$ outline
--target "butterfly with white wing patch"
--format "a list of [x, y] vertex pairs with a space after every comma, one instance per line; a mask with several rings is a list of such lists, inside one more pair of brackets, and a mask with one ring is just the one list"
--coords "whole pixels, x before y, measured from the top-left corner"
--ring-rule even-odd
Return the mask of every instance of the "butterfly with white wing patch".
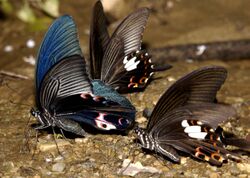
[[184, 152], [200, 160], [203, 160], [215, 165], [219, 166], [230, 158], [239, 161], [240, 157], [236, 154], [227, 150], [224, 146], [228, 145], [233, 145], [243, 149], [250, 149], [250, 142], [244, 139], [237, 138], [236, 136], [228, 137], [223, 133], [225, 133], [222, 128], [217, 125], [225, 121], [230, 117], [234, 116], [236, 112], [231, 106], [215, 103], [216, 94], [226, 79], [227, 72], [225, 68], [217, 66], [207, 66], [194, 71], [186, 75], [174, 83], [161, 97], [150, 115], [146, 129], [135, 128], [135, 132], [142, 148], [148, 149], [154, 151], [159, 154], [167, 157], [176, 162], [180, 162], [180, 157], [178, 152]]
[[151, 60], [151, 56], [146, 51], [141, 49], [141, 46], [143, 34], [150, 12], [148, 8], [142, 8], [137, 10], [129, 15], [120, 23], [111, 36], [110, 37], [107, 28], [107, 19], [104, 13], [101, 1], [97, 1], [93, 9], [92, 22], [90, 32], [90, 57], [89, 61], [90, 67], [90, 74], [93, 79], [99, 79], [116, 90], [120, 93], [128, 93], [144, 89], [152, 78], [153, 72], [163, 71], [172, 67], [169, 65], [158, 67], [154, 66]]

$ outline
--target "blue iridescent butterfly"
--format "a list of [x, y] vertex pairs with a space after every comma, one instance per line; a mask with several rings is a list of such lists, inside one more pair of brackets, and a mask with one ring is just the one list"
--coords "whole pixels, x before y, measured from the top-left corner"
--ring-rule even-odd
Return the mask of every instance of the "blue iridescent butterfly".
[[31, 114], [36, 117], [40, 124], [36, 129], [43, 129], [49, 127], [57, 127], [63, 130], [84, 136], [85, 132], [81, 125], [89, 125], [101, 130], [125, 130], [133, 125], [135, 117], [135, 109], [127, 99], [116, 92], [112, 87], [107, 85], [102, 80], [90, 80], [86, 70], [86, 63], [81, 51], [77, 34], [76, 26], [73, 20], [70, 16], [66, 15], [55, 20], [46, 34], [39, 50], [36, 68], [36, 102], [37, 110], [31, 108]]
[[92, 79], [99, 79], [109, 86], [111, 86], [120, 93], [126, 93], [143, 90], [147, 85], [155, 72], [162, 71], [171, 68], [171, 66], [167, 65], [159, 67], [152, 63], [150, 55], [146, 51], [141, 49], [141, 45], [143, 34], [149, 15], [149, 9], [143, 8], [137, 10], [126, 17], [118, 26], [110, 38], [107, 28], [107, 20], [103, 10], [102, 2], [97, 1], [93, 9], [92, 22], [90, 32], [90, 57], [89, 61], [90, 67], [90, 75]]
[[230, 151], [225, 148], [226, 145], [233, 145], [243, 149], [250, 149], [250, 142], [244, 139], [240, 139], [233, 135], [225, 132], [218, 125], [232, 116], [235, 115], [235, 110], [231, 107], [227, 105], [219, 104], [215, 102], [217, 92], [226, 79], [227, 73], [225, 68], [217, 66], [208, 66], [196, 70], [186, 75], [177, 81], [170, 87], [166, 90], [157, 103], [151, 114], [150, 113], [148, 124], [146, 129], [142, 129], [138, 127], [135, 130], [142, 147], [146, 149], [151, 150], [170, 159], [175, 162], [180, 162], [179, 152], [183, 152], [192, 156], [197, 159], [209, 162], [210, 163], [219, 166], [230, 158], [238, 160], [240, 159], [236, 154]]

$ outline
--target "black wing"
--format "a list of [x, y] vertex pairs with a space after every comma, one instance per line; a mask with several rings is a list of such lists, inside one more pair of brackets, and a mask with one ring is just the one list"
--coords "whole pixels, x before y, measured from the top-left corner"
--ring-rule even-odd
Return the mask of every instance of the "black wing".
[[51, 113], [55, 112], [55, 108], [61, 103], [59, 101], [65, 98], [75, 95], [79, 95], [83, 93], [91, 93], [92, 91], [91, 85], [86, 71], [86, 67], [85, 60], [80, 56], [71, 56], [63, 59], [52, 68], [46, 75], [41, 86], [40, 97], [41, 106], [46, 109]]
[[149, 119], [147, 128], [150, 130], [155, 124], [159, 120], [163, 118], [165, 114], [174, 109], [184, 105], [193, 104], [209, 103], [213, 103], [216, 97], [216, 94], [225, 80], [227, 75], [227, 72], [225, 68], [217, 66], [207, 66], [194, 71], [188, 74], [177, 81], [169, 88], [167, 90], [161, 97], [157, 103]]
[[108, 84], [114, 88], [120, 93], [124, 93], [139, 89], [145, 88], [147, 83], [153, 72], [167, 69], [170, 66], [161, 69], [155, 68], [151, 62], [151, 58], [145, 50], [141, 50], [141, 42], [143, 33], [149, 14], [149, 10], [146, 8], [142, 8], [131, 14], [125, 18], [117, 28], [113, 34], [108, 45], [104, 54], [102, 67], [101, 74], [101, 80]]
[[89, 44], [90, 52], [90, 70], [91, 76], [93, 79], [97, 79], [101, 78], [101, 74], [100, 70], [102, 66], [102, 61], [104, 54], [105, 51], [109, 41], [109, 36], [107, 28], [107, 20], [105, 15], [103, 9], [102, 3], [99, 1], [97, 1], [94, 6], [93, 11], [91, 24], [90, 31], [90, 46]]
[[219, 165], [226, 161], [228, 157], [233, 156], [237, 159], [237, 156], [224, 149], [223, 145], [220, 139], [220, 134], [215, 131], [218, 126], [218, 124], [224, 121], [229, 117], [235, 114], [234, 108], [227, 106], [218, 104], [208, 103], [196, 105], [191, 105], [180, 107], [169, 112], [164, 116], [164, 119], [162, 119], [155, 124], [150, 133], [158, 145], [157, 151], [164, 155], [165, 155], [178, 162], [180, 157], [174, 151], [169, 148], [172, 147], [178, 150], [189, 154], [199, 159], [210, 162], [212, 164]]

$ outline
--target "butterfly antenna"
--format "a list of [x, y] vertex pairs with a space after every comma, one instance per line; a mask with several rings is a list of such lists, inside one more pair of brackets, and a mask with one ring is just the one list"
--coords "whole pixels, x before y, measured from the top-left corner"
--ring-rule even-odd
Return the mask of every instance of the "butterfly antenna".
[[11, 100], [9, 100], [11, 104], [19, 105], [29, 107], [33, 106], [30, 104], [18, 103]]
[[[10, 103], [14, 104], [19, 105], [30, 107], [33, 105], [31, 103], [25, 104], [27, 103], [17, 103], [13, 101], [10, 99]], [[17, 95], [21, 96], [23, 95], [16, 90], [11, 87], [10, 87], [8, 83], [6, 83], [7, 88], [8, 88], [13, 91], [13, 92], [19, 94]]]

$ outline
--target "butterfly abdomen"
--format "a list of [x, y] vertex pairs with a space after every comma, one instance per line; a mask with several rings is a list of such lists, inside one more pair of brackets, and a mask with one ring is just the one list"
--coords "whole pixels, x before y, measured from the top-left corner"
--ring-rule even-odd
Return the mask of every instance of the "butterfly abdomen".
[[137, 126], [134, 130], [138, 137], [137, 137], [139, 140], [142, 147], [146, 149], [153, 150], [155, 149], [155, 143], [152, 138], [152, 137], [142, 129], [138, 127]]

